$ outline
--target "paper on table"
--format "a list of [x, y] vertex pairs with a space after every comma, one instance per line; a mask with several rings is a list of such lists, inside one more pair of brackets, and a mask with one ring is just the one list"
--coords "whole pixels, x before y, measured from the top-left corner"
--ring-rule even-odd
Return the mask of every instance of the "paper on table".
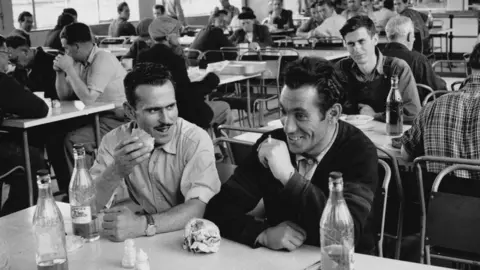
[[76, 100], [75, 102], [74, 100], [74, 105], [78, 110], [82, 110], [86, 107], [84, 103], [82, 101]]

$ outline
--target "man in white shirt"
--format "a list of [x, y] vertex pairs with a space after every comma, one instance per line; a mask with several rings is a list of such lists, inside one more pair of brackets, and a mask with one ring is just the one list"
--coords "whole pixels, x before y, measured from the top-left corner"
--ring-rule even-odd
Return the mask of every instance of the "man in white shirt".
[[184, 15], [183, 8], [182, 8], [180, 0], [162, 0], [161, 4], [162, 3], [165, 9], [165, 15], [166, 15], [178, 20], [183, 26], [187, 26], [187, 22]]
[[397, 15], [393, 10], [393, 0], [384, 0], [386, 1], [381, 1], [381, 6], [379, 10], [374, 12], [375, 20], [377, 31], [385, 31], [385, 27], [389, 20], [393, 17]]
[[319, 8], [323, 18], [324, 18], [324, 22], [319, 26], [313, 30], [309, 33], [309, 37], [341, 37], [340, 30], [346, 22], [346, 18], [336, 13], [334, 3], [329, 0], [324, 0], [319, 2]]

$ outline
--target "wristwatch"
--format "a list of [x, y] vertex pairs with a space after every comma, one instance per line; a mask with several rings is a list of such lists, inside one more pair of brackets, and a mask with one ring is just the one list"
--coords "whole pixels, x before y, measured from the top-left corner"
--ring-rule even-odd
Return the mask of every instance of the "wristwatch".
[[155, 222], [153, 218], [150, 214], [146, 213], [145, 215], [147, 222], [147, 227], [145, 231], [145, 235], [148, 236], [152, 236], [156, 234], [156, 229]]

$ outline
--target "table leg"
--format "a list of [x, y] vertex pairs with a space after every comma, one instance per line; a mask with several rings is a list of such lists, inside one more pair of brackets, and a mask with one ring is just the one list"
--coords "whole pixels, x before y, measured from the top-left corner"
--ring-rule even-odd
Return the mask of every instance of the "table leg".
[[247, 79], [246, 85], [247, 97], [247, 119], [249, 126], [253, 128], [254, 126], [252, 124], [252, 118], [255, 116], [252, 116], [250, 100], [251, 100], [250, 93], [250, 79]]
[[95, 138], [97, 150], [99, 148], [101, 141], [100, 131], [99, 114], [95, 114], [94, 117], [94, 126]]
[[31, 166], [29, 151], [28, 134], [27, 129], [23, 130], [23, 144], [24, 152], [25, 166], [27, 182], [28, 187], [29, 199], [29, 205], [33, 207], [33, 184]]

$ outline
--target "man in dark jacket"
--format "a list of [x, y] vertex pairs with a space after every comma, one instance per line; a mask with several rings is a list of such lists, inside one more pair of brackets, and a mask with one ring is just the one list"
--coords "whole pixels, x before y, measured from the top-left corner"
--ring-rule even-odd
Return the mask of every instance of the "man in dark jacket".
[[229, 37], [230, 41], [237, 45], [241, 43], [249, 43], [251, 48], [256, 49], [259, 47], [263, 48], [267, 46], [272, 46], [273, 42], [269, 30], [267, 26], [261, 25], [255, 23], [256, 16], [250, 12], [242, 12], [238, 17], [242, 24], [242, 28], [235, 31], [232, 36]]
[[[48, 107], [45, 102], [26, 89], [13, 78], [5, 74], [6, 70], [8, 69], [9, 55], [4, 36], [0, 36], [0, 111], [3, 113], [17, 115], [22, 118], [38, 118], [45, 117], [48, 113]], [[9, 134], [2, 134], [0, 137], [0, 174], [5, 173], [16, 166], [24, 166], [24, 159], [22, 142], [18, 135], [16, 136]], [[7, 179], [7, 183], [10, 184], [10, 190], [8, 198], [4, 206], [0, 211], [0, 216], [8, 214], [28, 207], [28, 187], [25, 181], [26, 176], [22, 174], [12, 176]], [[43, 169], [46, 167], [42, 152], [39, 147], [30, 146], [29, 150], [30, 154], [31, 169], [34, 174], [38, 169]]]
[[[285, 84], [280, 97], [280, 106], [282, 113], [283, 130], [278, 129], [263, 135], [254, 146], [252, 152], [236, 169], [233, 175], [222, 187], [220, 192], [208, 204], [205, 217], [219, 226], [222, 236], [253, 247], [263, 246], [273, 249], [295, 249], [304, 244], [319, 246], [319, 222], [329, 195], [328, 181], [330, 172], [337, 171], [343, 173], [344, 189], [344, 197], [354, 222], [355, 232], [356, 252], [371, 252], [373, 245], [373, 236], [366, 221], [371, 218], [371, 211], [378, 180], [377, 169], [377, 154], [375, 146], [361, 131], [339, 119], [342, 109], [339, 100], [342, 91], [335, 68], [327, 60], [304, 58], [293, 63], [286, 69]], [[256, 206], [262, 198], [264, 202], [266, 218], [262, 221], [246, 214]]]
[[55, 82], [56, 74], [53, 68], [54, 55], [47, 53], [40, 47], [32, 49], [29, 47], [27, 41], [23, 38], [19, 36], [9, 36], [6, 40], [7, 46], [11, 52], [10, 61], [17, 67], [13, 74], [16, 80], [22, 84], [33, 92], [44, 92], [46, 98], [59, 99], [55, 88]]
[[155, 41], [155, 45], [149, 49], [141, 52], [138, 58], [138, 62], [150, 62], [162, 64], [168, 68], [172, 75], [176, 87], [177, 103], [180, 117], [203, 128], [207, 128], [215, 124], [229, 124], [233, 121], [229, 106], [226, 102], [216, 101], [205, 102], [205, 96], [211, 93], [219, 84], [219, 78], [213, 73], [207, 74], [205, 78], [198, 82], [191, 82], [188, 76], [186, 64], [183, 55], [183, 50], [178, 42], [180, 26], [177, 20], [167, 16], [163, 16], [153, 20], [149, 27], [150, 36]]
[[[434, 90], [447, 90], [445, 81], [435, 73], [426, 56], [416, 51], [413, 51], [414, 35], [414, 27], [410, 18], [403, 16], [396, 16], [389, 20], [385, 28], [389, 42], [383, 50], [383, 54], [387, 56], [403, 59], [410, 67], [415, 79], [416, 83], [423, 84], [429, 86]], [[419, 92], [420, 100], [424, 99], [427, 93], [420, 90]]]

